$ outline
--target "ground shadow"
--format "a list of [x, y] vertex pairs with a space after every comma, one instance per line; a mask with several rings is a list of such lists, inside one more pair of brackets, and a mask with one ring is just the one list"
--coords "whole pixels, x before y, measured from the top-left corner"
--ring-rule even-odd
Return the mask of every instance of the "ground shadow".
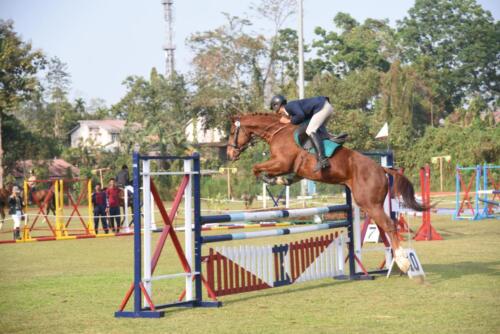
[[[257, 291], [253, 294], [248, 294], [242, 295], [236, 299], [224, 301], [223, 304], [226, 305], [234, 304], [244, 302], [249, 300], [253, 300], [263, 298], [267, 298], [271, 296], [277, 296], [287, 294], [287, 295], [311, 290], [315, 290], [321, 288], [328, 287], [332, 287], [332, 282], [325, 282], [320, 284], [315, 284], [308, 286], [303, 286], [298, 289], [296, 284], [293, 289], [293, 290], [285, 286], [279, 289], [273, 288], [269, 289], [264, 293], [260, 293]], [[332, 280], [337, 285], [343, 285], [351, 283], [356, 282], [355, 280]], [[259, 291], [263, 292], [264, 290]]]
[[500, 276], [500, 261], [486, 262], [476, 262], [467, 261], [463, 262], [440, 264], [427, 264], [423, 265], [424, 271], [428, 274], [435, 275], [438, 279], [451, 279], [460, 278], [464, 276], [470, 275], [474, 275], [478, 274], [488, 276]]

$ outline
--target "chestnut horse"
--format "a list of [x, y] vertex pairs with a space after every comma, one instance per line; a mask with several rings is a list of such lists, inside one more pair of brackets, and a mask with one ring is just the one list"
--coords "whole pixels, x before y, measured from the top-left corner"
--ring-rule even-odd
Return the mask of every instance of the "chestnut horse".
[[[397, 195], [401, 195], [406, 205], [416, 211], [423, 211], [427, 209], [416, 201], [413, 186], [409, 180], [395, 170], [382, 167], [371, 159], [358, 152], [341, 146], [329, 160], [331, 167], [315, 172], [316, 159], [314, 154], [308, 153], [296, 144], [293, 137], [296, 125], [279, 123], [280, 115], [268, 113], [257, 113], [255, 114], [243, 114], [233, 117], [227, 152], [228, 158], [233, 161], [237, 160], [239, 156], [252, 142], [254, 138], [261, 138], [270, 145], [270, 160], [253, 165], [253, 172], [256, 177], [262, 176], [264, 180], [269, 181], [268, 177], [276, 177], [292, 173], [296, 174], [292, 182], [305, 178], [324, 183], [345, 185], [351, 190], [354, 200], [361, 209], [368, 214], [383, 231], [389, 236], [397, 265], [404, 272], [408, 271], [410, 264], [398, 238], [395, 224], [385, 212], [383, 206], [388, 190], [388, 182], [386, 174], [394, 176], [394, 189]], [[283, 178], [277, 178], [277, 183], [286, 184]]]
[[[51, 211], [54, 216], [56, 215], [55, 195], [52, 187], [49, 189], [45, 189], [37, 190], [32, 193], [33, 202], [39, 207], [43, 207], [43, 208], [45, 215], [49, 215]], [[50, 200], [48, 197], [46, 196], [50, 196]]]
[[12, 188], [13, 186], [12, 184], [8, 184], [7, 186], [1, 188], [0, 191], [0, 230], [2, 229], [6, 215], [5, 210], [8, 210], [8, 199], [12, 192]]

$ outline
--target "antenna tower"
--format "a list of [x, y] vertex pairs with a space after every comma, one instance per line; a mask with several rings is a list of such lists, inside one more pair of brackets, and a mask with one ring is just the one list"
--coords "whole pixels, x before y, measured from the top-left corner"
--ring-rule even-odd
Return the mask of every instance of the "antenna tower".
[[167, 78], [171, 77], [175, 71], [175, 59], [174, 55], [175, 47], [173, 43], [174, 36], [173, 27], [173, 0], [161, 0], [164, 8], [164, 17], [166, 24], [166, 28], [165, 41], [163, 47], [165, 54], [165, 59], [166, 65], [165, 74]]

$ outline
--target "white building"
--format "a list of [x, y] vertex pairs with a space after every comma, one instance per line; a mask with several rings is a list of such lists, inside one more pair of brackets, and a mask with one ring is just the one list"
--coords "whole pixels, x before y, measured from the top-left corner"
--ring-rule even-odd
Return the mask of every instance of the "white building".
[[225, 135], [223, 131], [219, 129], [205, 129], [205, 120], [203, 117], [199, 117], [190, 120], [187, 124], [185, 130], [185, 135], [188, 142], [198, 144], [208, 144], [221, 143], [221, 141], [225, 140]]
[[84, 120], [78, 121], [78, 125], [70, 131], [71, 147], [88, 146], [97, 146], [110, 151], [120, 147], [119, 136], [121, 132], [125, 127], [126, 121], [122, 120]]

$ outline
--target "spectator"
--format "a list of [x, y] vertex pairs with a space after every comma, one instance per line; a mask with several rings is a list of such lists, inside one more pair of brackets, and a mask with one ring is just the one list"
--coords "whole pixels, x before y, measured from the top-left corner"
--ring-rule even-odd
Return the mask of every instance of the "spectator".
[[121, 188], [125, 188], [130, 183], [129, 180], [129, 173], [127, 165], [123, 165], [121, 171], [117, 174], [116, 178], [117, 186]]
[[101, 221], [102, 227], [106, 235], [109, 232], [106, 217], [107, 198], [106, 193], [101, 188], [101, 184], [97, 183], [95, 186], [95, 191], [92, 195], [92, 202], [94, 209], [93, 208], [94, 216], [94, 229], [96, 234], [98, 234], [99, 218]]
[[[120, 193], [120, 189], [115, 186], [115, 179], [111, 178], [108, 184], [108, 188], [106, 189], [107, 201], [107, 212], [110, 217], [109, 220], [111, 228], [113, 232], [119, 232], [120, 228], [120, 199], [119, 197]], [[116, 230], [114, 223], [116, 220]]]
[[23, 200], [20, 194], [20, 190], [18, 186], [13, 186], [12, 193], [9, 198], [8, 202], [9, 206], [9, 215], [10, 213], [14, 222], [13, 232], [13, 236], [14, 240], [21, 239], [20, 232], [20, 225], [23, 218], [23, 214], [22, 210], [24, 205]]

